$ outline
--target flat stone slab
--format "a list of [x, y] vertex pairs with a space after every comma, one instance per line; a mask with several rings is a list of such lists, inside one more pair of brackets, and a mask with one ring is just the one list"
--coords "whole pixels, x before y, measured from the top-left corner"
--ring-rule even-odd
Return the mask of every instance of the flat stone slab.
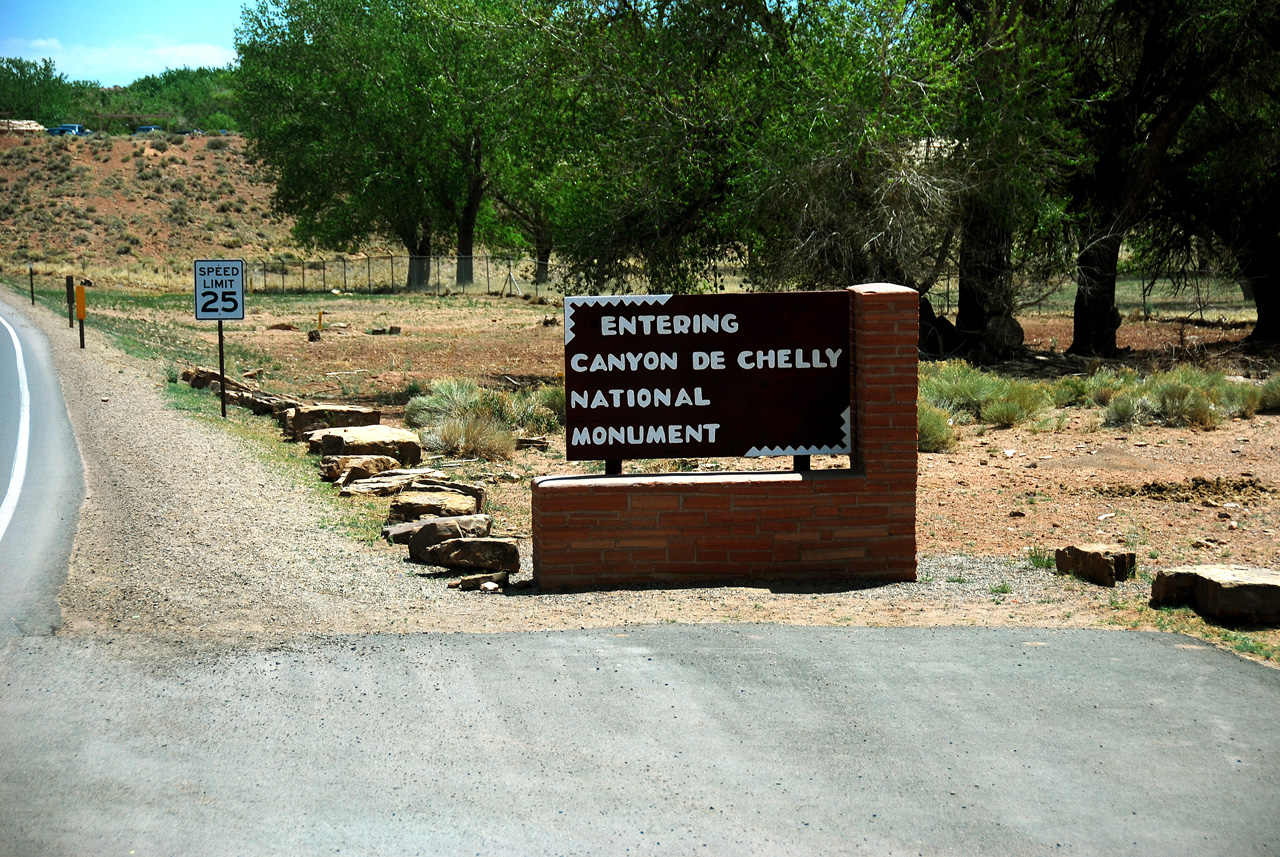
[[459, 492], [446, 490], [433, 491], [405, 491], [395, 496], [391, 503], [387, 523], [391, 524], [403, 521], [413, 521], [430, 517], [451, 517], [472, 515], [478, 513], [478, 506], [475, 498]]
[[365, 455], [386, 455], [394, 458], [402, 464], [412, 466], [421, 461], [421, 447], [417, 433], [412, 431], [383, 425], [368, 425], [325, 429], [308, 433], [307, 438], [310, 453], [324, 456]]
[[331, 404], [300, 405], [286, 412], [282, 428], [286, 435], [295, 441], [301, 441], [309, 432], [327, 428], [378, 425], [381, 420], [381, 412], [376, 409], [357, 406]]
[[1136, 567], [1135, 553], [1122, 545], [1090, 543], [1058, 549], [1055, 553], [1057, 571], [1062, 574], [1072, 574], [1101, 586], [1114, 587], [1117, 581], [1127, 580], [1134, 575]]
[[1190, 605], [1204, 615], [1217, 619], [1266, 623], [1280, 623], [1280, 571], [1241, 565], [1209, 564], [1177, 567], [1158, 571], [1152, 586], [1152, 606]]

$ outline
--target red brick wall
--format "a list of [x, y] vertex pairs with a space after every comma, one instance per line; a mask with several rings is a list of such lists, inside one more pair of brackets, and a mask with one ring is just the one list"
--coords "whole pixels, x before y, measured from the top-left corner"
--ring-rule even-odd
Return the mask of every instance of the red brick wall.
[[532, 504], [534, 578], [543, 590], [612, 587], [637, 584], [680, 585], [825, 578], [915, 579], [916, 406], [918, 293], [903, 287], [875, 283], [850, 288], [853, 420], [854, 436], [850, 470], [650, 475], [607, 477], [544, 477], [533, 481]]

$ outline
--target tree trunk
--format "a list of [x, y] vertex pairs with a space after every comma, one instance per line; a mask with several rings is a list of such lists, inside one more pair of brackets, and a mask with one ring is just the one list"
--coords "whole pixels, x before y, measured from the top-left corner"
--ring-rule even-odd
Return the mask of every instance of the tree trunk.
[[1246, 281], [1251, 289], [1257, 312], [1257, 320], [1254, 328], [1246, 338], [1246, 342], [1252, 344], [1280, 344], [1280, 234], [1274, 229], [1264, 231], [1265, 227], [1253, 232], [1246, 250], [1238, 255]]
[[467, 196], [458, 218], [458, 259], [456, 273], [456, 285], [465, 288], [473, 283], [474, 240], [476, 223], [486, 188], [486, 183], [482, 168], [482, 151], [479, 132], [474, 132], [471, 137], [470, 158], [471, 173], [468, 179]]
[[966, 336], [971, 348], [982, 354], [993, 356], [1023, 344], [1022, 330], [1012, 315], [1012, 233], [1001, 213], [984, 200], [966, 200], [959, 254], [959, 292], [956, 328]]
[[552, 252], [552, 245], [550, 241], [540, 242], [535, 243], [535, 284], [545, 284], [550, 281], [549, 266], [549, 258]]
[[407, 280], [407, 289], [411, 292], [423, 292], [430, 289], [430, 268], [432, 248], [429, 234], [419, 240], [416, 246], [410, 245], [409, 249], [411, 254], [408, 267]]
[[1115, 231], [1103, 236], [1090, 236], [1077, 258], [1077, 293], [1074, 306], [1073, 342], [1067, 353], [1081, 356], [1110, 357], [1116, 354], [1116, 332], [1121, 323], [1115, 300], [1118, 259], [1122, 236]]

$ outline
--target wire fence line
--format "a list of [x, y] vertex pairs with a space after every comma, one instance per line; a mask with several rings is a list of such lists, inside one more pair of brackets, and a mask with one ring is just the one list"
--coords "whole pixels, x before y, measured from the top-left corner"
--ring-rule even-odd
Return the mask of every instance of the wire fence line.
[[[287, 292], [299, 293], [329, 291], [380, 293], [404, 292], [409, 290], [410, 268], [417, 265], [425, 269], [425, 279], [416, 290], [435, 294], [456, 293], [540, 294], [544, 291], [564, 292], [565, 278], [563, 268], [554, 264], [546, 266], [546, 278], [540, 283], [537, 277], [537, 261], [527, 258], [485, 254], [468, 257], [452, 256], [417, 257], [406, 255], [347, 257], [313, 260], [285, 257], [245, 260], [246, 289], [256, 292], [276, 293]], [[457, 283], [458, 264], [468, 259], [473, 263], [470, 283]]]

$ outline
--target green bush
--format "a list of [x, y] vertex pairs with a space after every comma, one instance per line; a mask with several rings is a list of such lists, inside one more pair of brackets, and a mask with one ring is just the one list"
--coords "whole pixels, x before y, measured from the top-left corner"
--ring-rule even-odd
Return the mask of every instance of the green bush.
[[955, 447], [956, 437], [952, 419], [949, 413], [922, 400], [918, 406], [918, 451], [925, 453], [936, 453], [949, 451]]
[[1121, 393], [1112, 398], [1106, 407], [1104, 421], [1105, 425], [1115, 427], [1129, 427], [1137, 421], [1141, 410], [1139, 400], [1127, 393]]
[[1275, 411], [1280, 410], [1280, 376], [1276, 376], [1269, 379], [1259, 390], [1259, 398], [1258, 411]]
[[1002, 391], [1001, 379], [974, 368], [964, 361], [945, 361], [924, 365], [920, 379], [920, 399], [935, 407], [957, 414], [963, 412], [980, 420], [983, 406], [997, 399]]
[[1010, 428], [1032, 419], [1042, 411], [1046, 402], [1046, 394], [1042, 385], [1033, 382], [995, 377], [995, 397], [982, 405], [980, 412], [980, 419], [1001, 428]]
[[1087, 379], [1082, 376], [1065, 376], [1056, 381], [1051, 390], [1051, 396], [1055, 407], [1063, 408], [1084, 405], [1088, 399], [1088, 390]]
[[1156, 414], [1165, 424], [1177, 427], [1214, 428], [1221, 422], [1221, 416], [1207, 395], [1202, 391], [1175, 377], [1159, 377], [1152, 380], [1150, 386], [1150, 398]]
[[226, 139], [219, 137], [209, 139], [206, 145], [206, 149], [214, 151], [219, 151], [228, 148], [228, 142]]

